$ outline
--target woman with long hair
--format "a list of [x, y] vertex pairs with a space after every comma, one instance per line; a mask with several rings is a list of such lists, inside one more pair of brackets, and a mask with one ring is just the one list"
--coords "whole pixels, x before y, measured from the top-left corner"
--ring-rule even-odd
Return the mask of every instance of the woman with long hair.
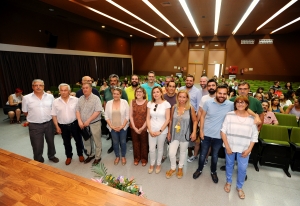
[[[161, 87], [155, 86], [152, 90], [152, 100], [147, 103], [147, 126], [149, 135], [148, 136], [149, 145], [150, 163], [150, 167], [148, 171], [149, 175], [153, 172], [155, 163], [156, 161], [156, 167], [155, 171], [157, 175], [161, 170], [161, 162], [163, 154], [163, 150], [164, 142], [166, 138], [168, 131], [168, 126], [170, 118], [170, 111], [171, 105], [165, 100], [164, 100], [162, 91]], [[157, 155], [157, 159], [156, 156], [156, 145], [158, 150]]]
[[278, 113], [284, 113], [284, 112], [281, 106], [280, 107], [279, 99], [278, 97], [274, 97], [271, 99], [271, 103], [270, 110], [275, 113], [277, 112]]
[[292, 83], [291, 82], [287, 82], [284, 87], [286, 91], [287, 90], [293, 90]]
[[238, 169], [236, 188], [238, 193], [239, 198], [243, 199], [245, 198], [245, 194], [242, 188], [244, 184], [245, 179], [248, 165], [249, 156], [254, 145], [258, 140], [258, 132], [257, 127], [254, 123], [254, 118], [250, 116], [247, 110], [249, 106], [249, 102], [248, 97], [240, 96], [235, 99], [234, 104], [234, 111], [227, 113], [221, 129], [221, 135], [225, 149], [226, 161], [226, 183], [224, 187], [225, 192], [229, 193], [231, 189], [233, 170], [236, 157]]
[[283, 107], [291, 105], [293, 103], [288, 99], [288, 95], [286, 93], [282, 93], [279, 97], [280, 103], [280, 105], [283, 109]]
[[[169, 126], [169, 131], [167, 137], [168, 141], [170, 142], [169, 147], [169, 155], [171, 163], [171, 169], [166, 172], [166, 178], [170, 178], [176, 171], [176, 155], [179, 145], [180, 147], [180, 157], [178, 167], [177, 178], [182, 178], [183, 174], [183, 166], [186, 159], [186, 152], [190, 141], [194, 141], [196, 139], [197, 121], [196, 114], [194, 109], [190, 103], [190, 98], [188, 93], [186, 90], [182, 90], [177, 93], [176, 102], [177, 104], [172, 107], [171, 116]], [[192, 132], [190, 128], [193, 128]]]
[[139, 86], [135, 89], [134, 95], [135, 99], [131, 101], [130, 106], [130, 123], [132, 142], [133, 146], [134, 164], [136, 166], [138, 165], [140, 161], [142, 162], [142, 166], [146, 166], [148, 162], [148, 139], [146, 119], [147, 115], [147, 109], [146, 90]]

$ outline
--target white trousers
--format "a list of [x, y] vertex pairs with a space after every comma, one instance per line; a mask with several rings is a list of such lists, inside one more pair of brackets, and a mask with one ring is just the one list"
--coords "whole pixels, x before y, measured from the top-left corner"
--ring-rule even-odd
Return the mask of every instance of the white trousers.
[[176, 169], [176, 154], [179, 146], [180, 144], [180, 151], [179, 164], [179, 168], [183, 168], [184, 163], [186, 158], [186, 154], [189, 143], [190, 142], [180, 142], [177, 140], [173, 140], [169, 145], [169, 156], [171, 164], [171, 169], [174, 170]]
[[156, 137], [152, 137], [149, 133], [148, 136], [149, 148], [150, 160], [150, 164], [151, 166], [155, 165], [156, 157], [156, 144], [157, 146], [157, 151], [158, 149], [157, 156], [157, 165], [161, 165], [161, 160], [162, 160], [164, 144], [167, 134], [160, 134], [160, 135]]

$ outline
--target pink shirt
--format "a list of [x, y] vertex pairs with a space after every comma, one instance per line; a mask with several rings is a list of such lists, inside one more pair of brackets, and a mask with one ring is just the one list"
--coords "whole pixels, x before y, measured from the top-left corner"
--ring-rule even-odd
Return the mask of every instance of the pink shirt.
[[278, 124], [277, 118], [275, 116], [273, 112], [268, 111], [266, 114], [264, 111], [264, 124]]

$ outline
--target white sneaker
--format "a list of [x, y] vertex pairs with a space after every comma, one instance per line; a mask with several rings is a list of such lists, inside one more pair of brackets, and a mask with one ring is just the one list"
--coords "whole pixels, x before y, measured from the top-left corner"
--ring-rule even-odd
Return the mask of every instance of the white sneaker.
[[196, 157], [194, 156], [190, 156], [192, 157], [188, 158], [187, 162], [191, 163], [192, 162], [197, 159], [197, 155]]

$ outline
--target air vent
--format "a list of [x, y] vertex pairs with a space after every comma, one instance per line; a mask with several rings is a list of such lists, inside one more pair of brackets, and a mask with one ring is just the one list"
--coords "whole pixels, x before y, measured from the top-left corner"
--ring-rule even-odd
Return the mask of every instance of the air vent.
[[163, 2], [160, 4], [164, 7], [172, 6], [173, 5], [169, 2]]

